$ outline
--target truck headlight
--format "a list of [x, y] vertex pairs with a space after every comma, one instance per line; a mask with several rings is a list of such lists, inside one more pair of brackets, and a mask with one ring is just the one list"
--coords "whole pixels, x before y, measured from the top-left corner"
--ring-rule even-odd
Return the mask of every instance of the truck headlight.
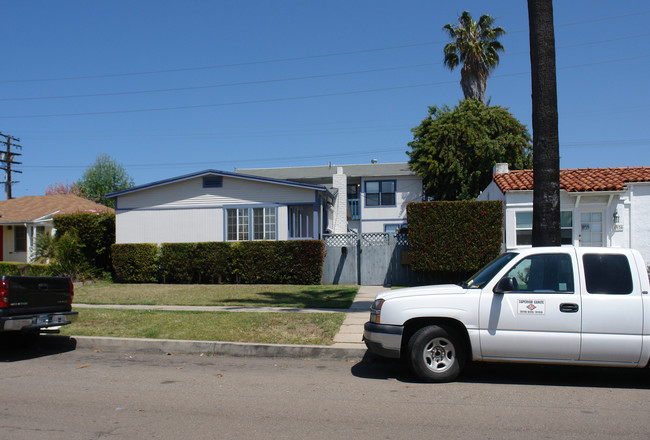
[[385, 301], [384, 299], [376, 299], [371, 306], [370, 311], [370, 322], [378, 324], [380, 324], [380, 320], [381, 310], [383, 305]]

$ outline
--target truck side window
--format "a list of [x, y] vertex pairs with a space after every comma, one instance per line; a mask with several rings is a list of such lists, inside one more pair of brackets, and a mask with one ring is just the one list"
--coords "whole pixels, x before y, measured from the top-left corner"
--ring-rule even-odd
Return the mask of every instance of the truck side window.
[[506, 274], [506, 277], [511, 277], [515, 278], [517, 286], [516, 291], [523, 292], [571, 293], [574, 293], [574, 281], [573, 268], [571, 258], [568, 254], [543, 254], [539, 255], [533, 255], [522, 260]]
[[633, 290], [633, 284], [629, 261], [625, 255], [619, 254], [583, 254], [583, 260], [585, 275], [587, 292], [593, 294], [630, 294]]

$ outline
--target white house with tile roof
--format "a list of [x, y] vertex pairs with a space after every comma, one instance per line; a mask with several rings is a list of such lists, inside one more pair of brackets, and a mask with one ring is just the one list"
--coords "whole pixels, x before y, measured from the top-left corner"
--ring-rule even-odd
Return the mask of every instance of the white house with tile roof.
[[[562, 243], [580, 246], [632, 247], [640, 251], [647, 262], [650, 262], [650, 192], [650, 167], [625, 167], [613, 168], [560, 169], [560, 202], [562, 237]], [[533, 170], [509, 170], [507, 164], [496, 164], [494, 172], [493, 180], [476, 200], [500, 200], [504, 202], [504, 242], [506, 250], [530, 246], [532, 236]]]
[[37, 235], [43, 233], [54, 234], [53, 223], [54, 216], [82, 212], [114, 212], [113, 209], [71, 194], [58, 194], [56, 195], [28, 196], [0, 201], [0, 261], [23, 262], [31, 262], [34, 250]]

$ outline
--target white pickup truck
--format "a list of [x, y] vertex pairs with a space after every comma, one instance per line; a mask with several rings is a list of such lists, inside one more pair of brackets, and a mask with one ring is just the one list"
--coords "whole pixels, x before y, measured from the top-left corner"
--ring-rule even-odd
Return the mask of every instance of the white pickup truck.
[[370, 320], [364, 325], [364, 340], [370, 351], [383, 357], [404, 358], [419, 379], [431, 382], [454, 381], [467, 361], [489, 361], [632, 367], [647, 367], [650, 357], [650, 285], [646, 266], [639, 252], [631, 249], [572, 247], [553, 247], [524, 249], [502, 254], [461, 285], [435, 285], [387, 291], [379, 294], [371, 307]]

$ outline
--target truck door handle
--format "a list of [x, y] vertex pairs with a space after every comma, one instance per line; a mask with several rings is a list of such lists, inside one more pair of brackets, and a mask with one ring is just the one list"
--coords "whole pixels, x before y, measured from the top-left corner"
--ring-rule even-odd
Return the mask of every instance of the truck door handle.
[[570, 303], [563, 303], [559, 306], [561, 312], [566, 313], [577, 313], [579, 309], [579, 308], [578, 304]]

